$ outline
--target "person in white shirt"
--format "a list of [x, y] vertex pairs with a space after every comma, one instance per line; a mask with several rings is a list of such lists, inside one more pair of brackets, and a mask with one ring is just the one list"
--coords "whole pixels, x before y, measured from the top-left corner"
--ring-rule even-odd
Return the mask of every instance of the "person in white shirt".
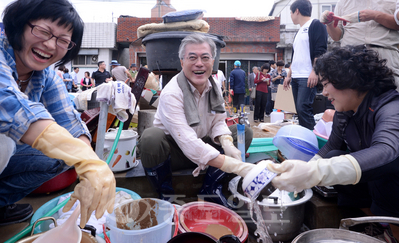
[[78, 90], [78, 86], [80, 82], [78, 80], [78, 75], [77, 75], [79, 71], [79, 68], [78, 67], [74, 67], [73, 70], [72, 75], [71, 73], [73, 83], [72, 81], [72, 83], [73, 87], [72, 92], [76, 92]]
[[318, 19], [311, 19], [312, 3], [308, 0], [297, 0], [290, 6], [291, 14], [291, 18], [294, 24], [299, 24], [300, 28], [295, 37], [293, 44], [293, 55], [291, 67], [291, 71], [284, 81], [284, 90], [289, 90], [292, 85], [292, 89], [296, 110], [298, 115], [299, 125], [307, 128], [313, 130], [315, 123], [313, 115], [313, 102], [316, 95], [318, 78], [313, 69], [313, 65], [316, 59], [327, 51], [327, 44], [328, 36], [326, 28]]
[[217, 73], [212, 75], [212, 76], [216, 82], [220, 85], [222, 92], [225, 90], [225, 85], [226, 79], [223, 72], [220, 70], [218, 70]]
[[[137, 145], [140, 151], [142, 163], [147, 177], [158, 193], [161, 199], [173, 201], [174, 191], [172, 185], [172, 171], [184, 169], [193, 169], [193, 175], [198, 176], [200, 172], [208, 167], [203, 186], [198, 194], [205, 200], [210, 201], [229, 207], [226, 199], [222, 193], [222, 187], [220, 183], [226, 172], [238, 174], [243, 177], [255, 166], [250, 163], [244, 163], [241, 159], [241, 152], [236, 148], [237, 136], [237, 125], [228, 127], [225, 121], [226, 115], [223, 98], [220, 94], [220, 87], [211, 76], [212, 69], [216, 53], [216, 47], [214, 41], [202, 34], [195, 33], [183, 38], [179, 50], [179, 56], [181, 63], [182, 71], [171, 79], [162, 91], [152, 127], [145, 129]], [[245, 147], [248, 148], [252, 140], [252, 129], [245, 126]]]

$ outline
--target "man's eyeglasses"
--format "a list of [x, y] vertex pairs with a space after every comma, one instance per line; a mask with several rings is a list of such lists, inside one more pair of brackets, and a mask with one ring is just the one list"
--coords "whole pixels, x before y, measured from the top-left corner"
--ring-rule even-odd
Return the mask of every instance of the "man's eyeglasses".
[[193, 64], [197, 63], [198, 59], [199, 58], [200, 58], [202, 63], [207, 63], [211, 62], [212, 58], [210, 56], [206, 55], [199, 57], [195, 55], [190, 55], [187, 57], [186, 58], [189, 62]]
[[54, 37], [56, 38], [56, 43], [59, 47], [67, 50], [71, 50], [72, 48], [76, 46], [76, 45], [73, 41], [60, 37], [55, 36], [54, 34], [44, 28], [41, 27], [37, 25], [34, 25], [28, 22], [27, 24], [32, 28], [31, 31], [32, 34], [37, 37], [41, 39], [46, 41], [49, 40]]

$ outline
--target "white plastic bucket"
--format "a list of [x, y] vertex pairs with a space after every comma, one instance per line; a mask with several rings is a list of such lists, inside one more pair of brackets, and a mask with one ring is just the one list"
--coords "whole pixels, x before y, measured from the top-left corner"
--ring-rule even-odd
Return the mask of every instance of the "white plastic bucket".
[[[167, 201], [156, 199], [150, 199], [156, 201], [157, 205], [153, 210], [155, 214], [158, 224], [149, 228], [143, 229], [136, 229], [128, 230], [117, 228], [115, 218], [115, 210], [118, 208], [115, 208], [113, 213], [107, 216], [106, 220], [106, 224], [110, 229], [110, 239], [112, 243], [136, 243], [140, 242], [151, 243], [167, 243], [171, 239], [172, 235], [172, 220], [174, 213], [174, 209], [172, 204]], [[121, 205], [118, 207], [122, 207], [126, 204], [132, 203], [132, 201], [129, 201]], [[133, 201], [143, 200], [147, 200], [145, 199], [139, 199]]]
[[[116, 149], [109, 164], [110, 169], [115, 172], [124, 171], [130, 169], [138, 165], [138, 161], [136, 161], [136, 148], [138, 133], [132, 130], [122, 130]], [[104, 160], [107, 160], [111, 149], [115, 140], [117, 133], [117, 129], [109, 129], [105, 136], [104, 148], [104, 152], [103, 156]]]

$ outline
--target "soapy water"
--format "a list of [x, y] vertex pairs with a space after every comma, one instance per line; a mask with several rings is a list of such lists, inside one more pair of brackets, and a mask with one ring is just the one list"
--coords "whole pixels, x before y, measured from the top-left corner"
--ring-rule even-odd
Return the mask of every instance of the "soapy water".
[[[258, 236], [257, 242], [263, 241], [261, 242], [263, 243], [273, 243], [273, 242], [269, 234], [268, 229], [270, 229], [270, 225], [266, 227], [262, 214], [261, 210], [258, 203], [256, 199], [251, 199], [249, 206], [250, 215], [252, 220], [255, 224], [257, 227], [256, 232], [255, 230], [254, 235]], [[279, 215], [280, 217], [279, 221], [280, 221], [282, 227], [284, 223], [283, 220], [285, 207], [284, 206], [284, 199], [286, 199], [287, 195], [282, 195], [284, 194], [288, 194], [288, 192], [279, 191], [279, 196], [278, 200], [280, 201], [280, 209], [281, 211]], [[278, 235], [277, 232], [272, 233], [275, 237]], [[254, 219], [253, 214], [255, 211], [256, 220]], [[322, 243], [331, 243], [329, 242], [319, 242]], [[267, 201], [267, 198], [263, 199]]]
[[[256, 232], [255, 230], [254, 235], [258, 236], [257, 242], [268, 243], [273, 243], [273, 242], [269, 234], [266, 226], [264, 222], [262, 214], [258, 203], [256, 199], [256, 198], [252, 199], [249, 205], [249, 209], [251, 218], [256, 225], [257, 227]], [[256, 221], [253, 216], [253, 215], [254, 211], [256, 215]]]

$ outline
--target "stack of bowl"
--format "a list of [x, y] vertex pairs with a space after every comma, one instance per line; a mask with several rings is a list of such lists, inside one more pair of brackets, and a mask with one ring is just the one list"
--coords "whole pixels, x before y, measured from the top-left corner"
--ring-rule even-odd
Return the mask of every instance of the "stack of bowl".
[[299, 125], [288, 125], [279, 129], [279, 130], [273, 139], [273, 143], [281, 152], [287, 159], [294, 159], [298, 160], [309, 161], [318, 151], [318, 141], [316, 135], [310, 130], [306, 128]]

